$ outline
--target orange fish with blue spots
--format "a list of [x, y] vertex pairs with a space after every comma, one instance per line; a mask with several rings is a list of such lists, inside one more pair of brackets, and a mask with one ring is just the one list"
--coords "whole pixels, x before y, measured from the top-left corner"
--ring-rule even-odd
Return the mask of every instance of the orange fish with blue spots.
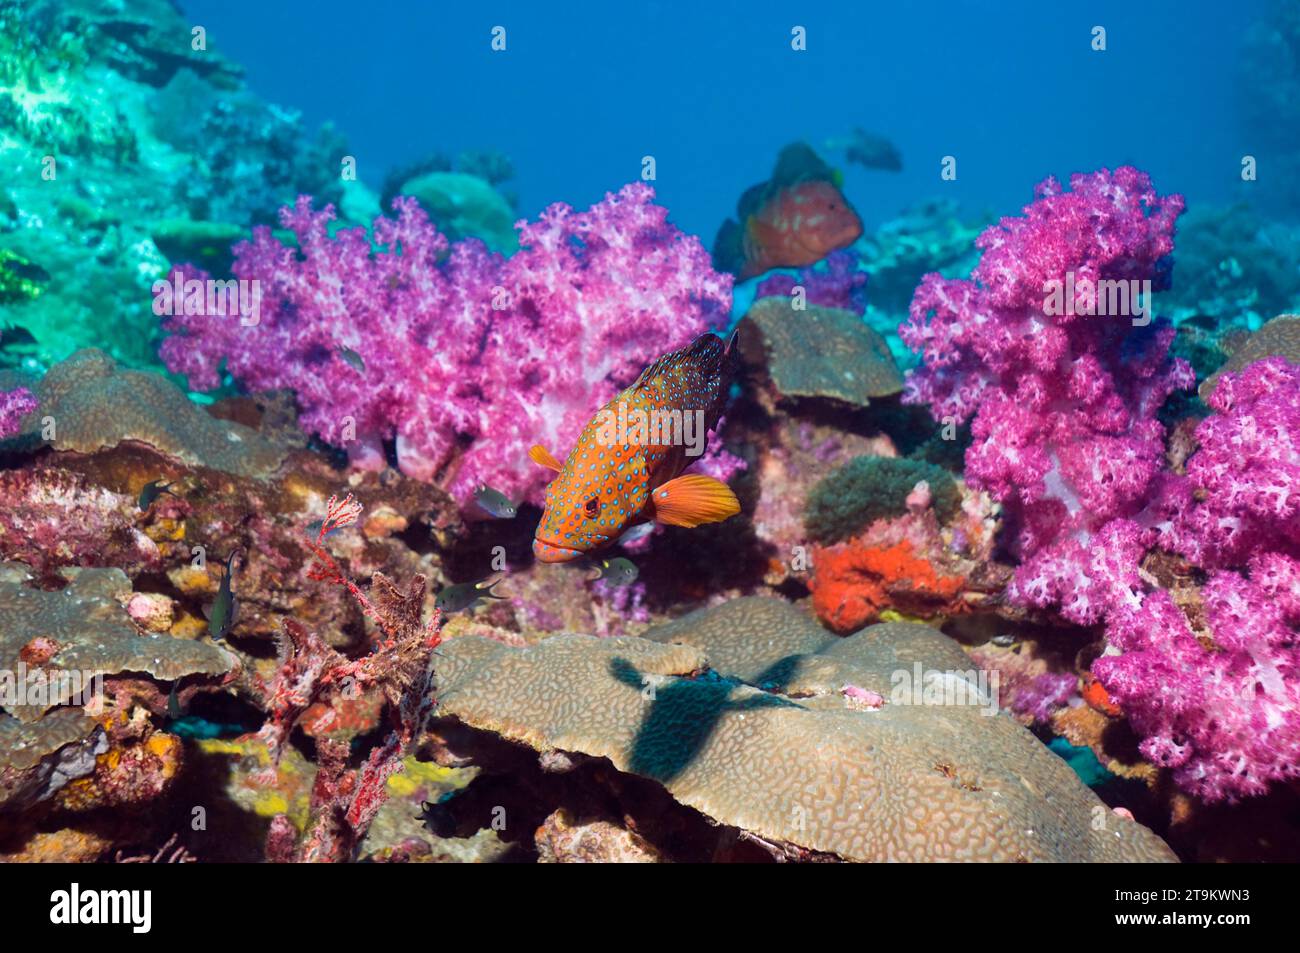
[[534, 538], [533, 553], [542, 562], [566, 562], [609, 546], [631, 527], [652, 520], [685, 528], [724, 520], [739, 512], [739, 502], [727, 484], [709, 476], [682, 473], [704, 450], [706, 433], [718, 423], [734, 371], [736, 358], [735, 336], [728, 343], [708, 332], [684, 348], [664, 356], [647, 368], [633, 385], [613, 398], [587, 425], [563, 466], [540, 444], [530, 450], [530, 459], [559, 473], [547, 488], [545, 508]]

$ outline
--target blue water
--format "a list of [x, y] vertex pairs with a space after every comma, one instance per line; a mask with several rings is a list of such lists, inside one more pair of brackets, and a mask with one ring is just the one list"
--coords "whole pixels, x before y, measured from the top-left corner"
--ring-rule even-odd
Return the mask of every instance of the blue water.
[[[584, 206], [639, 175], [644, 154], [656, 157], [659, 195], [678, 225], [709, 240], [744, 188], [767, 177], [779, 147], [796, 138], [819, 141], [860, 126], [888, 137], [901, 148], [905, 169], [896, 174], [846, 167], [846, 192], [870, 227], [924, 196], [949, 194], [976, 212], [1014, 213], [1031, 198], [1032, 185], [1045, 176], [1133, 162], [1149, 172], [1160, 192], [1183, 191], [1195, 202], [1222, 202], [1245, 194], [1239, 175], [1241, 155], [1259, 148], [1238, 129], [1238, 48], [1245, 27], [1261, 10], [1261, 0], [1157, 0], [1047, 4], [1033, 0], [961, 2], [641, 2], [359, 3], [341, 0], [180, 0], [188, 17], [207, 28], [213, 46], [246, 68], [251, 87], [269, 100], [301, 110], [312, 125], [332, 120], [348, 137], [362, 178], [378, 189], [388, 168], [437, 152], [496, 148], [514, 159], [521, 214], [530, 217], [556, 199]], [[958, 159], [957, 181], [940, 182], [940, 160], [946, 154]], [[806, 26], [808, 50], [791, 51], [791, 27]], [[506, 27], [507, 51], [492, 52], [490, 30]], [[1089, 48], [1095, 24], [1107, 29], [1106, 52]]]

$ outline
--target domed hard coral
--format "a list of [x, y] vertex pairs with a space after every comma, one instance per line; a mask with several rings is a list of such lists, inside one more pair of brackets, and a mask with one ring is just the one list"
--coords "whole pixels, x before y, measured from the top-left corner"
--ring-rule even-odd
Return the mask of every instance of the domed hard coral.
[[1277, 316], [1252, 333], [1247, 340], [1234, 350], [1225, 364], [1201, 383], [1199, 391], [1201, 398], [1209, 401], [1223, 374], [1238, 373], [1253, 362], [1273, 356], [1281, 357], [1294, 365], [1300, 365], [1300, 315], [1284, 314]]
[[[447, 719], [545, 751], [560, 750], [609, 759], [617, 770], [655, 780], [680, 802], [735, 830], [796, 854], [812, 851], [848, 860], [950, 860], [1161, 861], [1174, 856], [1153, 833], [1128, 820], [1093, 821], [1107, 810], [1066, 765], [1009, 717], [990, 713], [966, 654], [934, 629], [905, 623], [877, 626], [845, 640], [828, 635], [786, 602], [770, 599], [742, 599], [677, 620], [643, 639], [557, 636], [523, 650], [468, 636], [444, 643], [441, 734], [454, 749], [473, 750], [475, 737], [455, 734]], [[964, 696], [967, 704], [929, 704], [897, 691], [896, 672], [926, 671], [931, 689]], [[877, 710], [856, 706], [840, 692], [847, 683], [887, 699]], [[781, 688], [763, 692], [733, 675], [742, 671], [750, 682]]]

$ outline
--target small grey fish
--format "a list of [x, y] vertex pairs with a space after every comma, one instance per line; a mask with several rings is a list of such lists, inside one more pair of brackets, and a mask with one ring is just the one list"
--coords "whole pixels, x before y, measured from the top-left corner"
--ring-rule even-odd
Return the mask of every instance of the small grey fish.
[[1219, 321], [1214, 317], [1202, 314], [1198, 314], [1184, 320], [1177, 325], [1180, 330], [1186, 327], [1190, 327], [1200, 331], [1204, 331], [1211, 332], [1217, 330], [1219, 326]]
[[11, 346], [32, 345], [37, 343], [35, 337], [23, 327], [14, 325], [0, 329], [0, 348]]
[[480, 508], [494, 517], [504, 519], [514, 518], [517, 514], [517, 506], [502, 493], [485, 485], [480, 485], [474, 492], [474, 500]]
[[150, 482], [143, 487], [138, 498], [139, 510], [146, 511], [161, 494], [177, 496], [168, 489], [173, 485], [175, 481], [167, 482], [156, 480]]
[[998, 634], [991, 639], [992, 643], [999, 647], [1009, 647], [1015, 644], [1016, 640], [1015, 637], [1009, 634]]
[[632, 561], [624, 557], [617, 557], [609, 560], [603, 559], [599, 561], [600, 574], [598, 578], [605, 581], [611, 585], [618, 586], [629, 585], [639, 577], [639, 569]]
[[504, 578], [504, 573], [495, 573], [482, 581], [457, 584], [447, 587], [440, 591], [435, 601], [435, 607], [445, 613], [452, 613], [466, 610], [474, 606], [479, 600], [487, 598], [500, 600], [506, 598], [492, 593], [492, 588]]
[[[313, 538], [319, 537], [324, 524], [324, 518], [313, 521], [306, 527]], [[341, 527], [335, 526], [323, 535], [327, 537], [339, 531]]]
[[6, 269], [19, 278], [36, 283], [45, 283], [51, 279], [50, 273], [37, 264], [14, 257], [9, 257], [4, 263]]
[[628, 545], [639, 541], [649, 536], [654, 530], [655, 525], [652, 521], [648, 521], [634, 525], [625, 531], [616, 541], [616, 545]]
[[343, 346], [338, 346], [338, 352], [339, 356], [342, 360], [359, 373], [365, 373], [365, 363], [361, 356], [354, 350]]
[[220, 584], [217, 596], [208, 611], [208, 631], [213, 640], [218, 641], [224, 638], [235, 624], [238, 610], [237, 600], [232, 590], [233, 572], [233, 562], [238, 554], [237, 550], [229, 555], [226, 565], [226, 572]]
[[183, 715], [178, 696], [178, 682], [173, 682], [173, 684], [167, 700], [167, 710], [169, 718], [174, 721], [180, 719]]

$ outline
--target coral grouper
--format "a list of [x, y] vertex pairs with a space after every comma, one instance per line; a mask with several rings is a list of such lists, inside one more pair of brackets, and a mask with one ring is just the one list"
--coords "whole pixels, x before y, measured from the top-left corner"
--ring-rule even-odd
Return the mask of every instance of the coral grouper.
[[684, 348], [664, 356], [646, 369], [632, 386], [612, 399], [587, 425], [563, 466], [540, 444], [531, 448], [531, 459], [560, 473], [547, 489], [545, 509], [534, 540], [534, 554], [543, 562], [565, 562], [610, 544], [631, 526], [650, 520], [687, 527], [725, 520], [739, 511], [739, 502], [725, 483], [705, 475], [681, 475], [681, 471], [704, 451], [706, 434], [716, 425], [730, 385], [736, 355], [735, 338], [728, 343], [708, 332]]

